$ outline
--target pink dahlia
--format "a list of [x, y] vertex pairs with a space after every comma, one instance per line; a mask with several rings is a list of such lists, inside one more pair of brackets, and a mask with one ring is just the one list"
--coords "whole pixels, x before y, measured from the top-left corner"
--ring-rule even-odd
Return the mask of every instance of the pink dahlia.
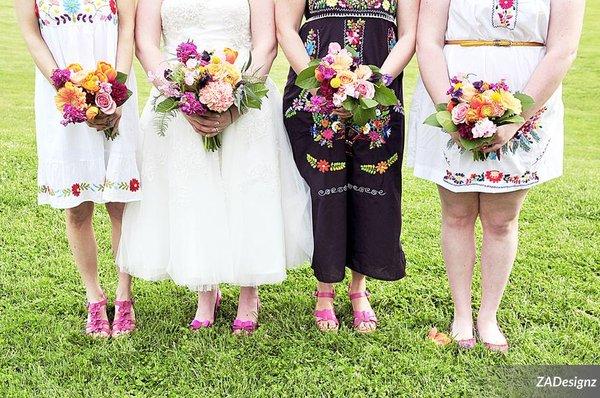
[[228, 110], [234, 104], [233, 88], [230, 84], [220, 81], [211, 81], [199, 91], [199, 100], [212, 111], [220, 113]]

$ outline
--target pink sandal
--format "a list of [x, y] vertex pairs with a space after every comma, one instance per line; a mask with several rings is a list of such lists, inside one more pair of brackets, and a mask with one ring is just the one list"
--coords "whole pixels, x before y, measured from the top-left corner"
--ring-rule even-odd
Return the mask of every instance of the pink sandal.
[[[378, 321], [376, 316], [373, 311], [368, 310], [366, 311], [354, 311], [353, 314], [354, 317], [353, 326], [356, 331], [362, 333], [372, 333], [377, 329], [369, 330], [362, 330], [358, 327], [364, 323], [374, 323], [377, 327]], [[371, 294], [367, 291], [360, 291], [362, 292], [349, 293], [349, 297], [351, 301], [364, 297], [369, 298]]]
[[[236, 318], [232, 324], [232, 333], [239, 335], [250, 335], [254, 333], [258, 329], [259, 325], [258, 321], [254, 321], [250, 320], [244, 321], [240, 319]], [[257, 316], [261, 306], [260, 302], [260, 298], [257, 301]]]
[[475, 347], [476, 343], [476, 339], [475, 337], [467, 339], [462, 339], [458, 340], [454, 338], [453, 327], [453, 325], [454, 321], [453, 321], [450, 327], [450, 337], [456, 342], [460, 349], [461, 348], [467, 350], [472, 349]]
[[481, 337], [478, 331], [476, 333], [477, 339], [481, 341], [486, 349], [492, 352], [503, 354], [507, 354], [509, 350], [509, 345], [508, 343], [504, 344], [496, 344], [485, 342]]
[[86, 323], [85, 333], [89, 336], [93, 337], [102, 338], [106, 338], [110, 337], [111, 333], [110, 325], [108, 320], [102, 318], [101, 313], [103, 309], [106, 310], [107, 302], [107, 298], [103, 295], [103, 299], [97, 302], [91, 303], [87, 302], [88, 317]]
[[[315, 322], [319, 330], [323, 332], [329, 332], [327, 331], [336, 332], [339, 328], [339, 322], [333, 309], [324, 309], [320, 310], [315, 310], [314, 312]], [[335, 292], [327, 292], [315, 291], [314, 296], [317, 298], [328, 298], [335, 299]], [[335, 324], [335, 328], [322, 328], [318, 325], [322, 322], [331, 322]]]
[[214, 324], [218, 311], [221, 305], [221, 293], [218, 289], [214, 309], [213, 315], [213, 320], [203, 320], [193, 319], [188, 328], [193, 331], [197, 331], [204, 328], [211, 328]]
[[135, 330], [136, 326], [136, 322], [133, 313], [133, 308], [134, 300], [133, 299], [129, 300], [115, 300], [115, 316], [113, 321], [112, 336], [113, 338], [129, 334]]

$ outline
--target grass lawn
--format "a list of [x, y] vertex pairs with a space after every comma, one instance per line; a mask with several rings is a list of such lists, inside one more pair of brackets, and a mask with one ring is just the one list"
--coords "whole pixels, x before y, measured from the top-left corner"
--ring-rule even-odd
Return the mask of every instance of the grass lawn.
[[[337, 301], [343, 329], [336, 335], [317, 333], [312, 319], [314, 279], [309, 268], [293, 271], [285, 284], [262, 289], [261, 329], [251, 338], [240, 339], [230, 336], [230, 323], [235, 315], [237, 289], [224, 288], [224, 306], [214, 329], [193, 335], [185, 329], [195, 310], [195, 294], [169, 283], [135, 282], [139, 330], [132, 337], [115, 341], [93, 341], [82, 334], [85, 313], [83, 289], [67, 246], [62, 211], [36, 206], [36, 159], [33, 102], [33, 66], [15, 23], [11, 1], [0, 0], [0, 373], [0, 397], [43, 396], [332, 396], [505, 396], [506, 387], [485, 379], [505, 364], [600, 364], [600, 355], [600, 159], [600, 135], [598, 129], [600, 78], [600, 0], [589, 0], [583, 41], [578, 59], [565, 84], [566, 120], [565, 176], [532, 190], [521, 215], [521, 247], [500, 314], [500, 322], [513, 347], [506, 357], [490, 354], [480, 347], [466, 354], [452, 347], [438, 348], [424, 338], [432, 324], [446, 330], [453, 311], [439, 245], [440, 207], [434, 185], [414, 178], [405, 168], [403, 242], [409, 262], [407, 278], [397, 283], [371, 282], [372, 302], [381, 323], [379, 332], [369, 337], [351, 332], [351, 308], [344, 293]], [[104, 208], [95, 215], [102, 283], [112, 298], [116, 282], [113, 260], [109, 252], [109, 222]], [[281, 87], [287, 67], [280, 55], [272, 76]], [[415, 84], [416, 68], [413, 64], [406, 73], [407, 100]], [[139, 74], [141, 103], [147, 97], [148, 87]], [[476, 306], [480, 292], [479, 284], [474, 289]]]

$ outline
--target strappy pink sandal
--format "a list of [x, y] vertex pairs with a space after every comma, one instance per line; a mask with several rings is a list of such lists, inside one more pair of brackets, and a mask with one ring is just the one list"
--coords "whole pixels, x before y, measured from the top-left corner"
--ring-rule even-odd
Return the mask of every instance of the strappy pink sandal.
[[111, 331], [109, 321], [105, 319], [102, 319], [101, 313], [103, 309], [106, 310], [107, 302], [107, 298], [103, 294], [103, 299], [97, 302], [91, 303], [87, 302], [88, 317], [86, 322], [86, 326], [85, 333], [89, 336], [97, 338], [107, 338], [111, 336]]
[[213, 320], [203, 320], [193, 319], [188, 328], [193, 331], [197, 331], [204, 328], [211, 328], [214, 324], [214, 322], [217, 316], [218, 311], [221, 305], [221, 299], [222, 297], [219, 289], [217, 292], [213, 314]]
[[[232, 332], [236, 335], [250, 335], [254, 333], [258, 329], [259, 325], [258, 321], [254, 321], [250, 320], [244, 321], [240, 319], [236, 318], [232, 324]], [[257, 316], [261, 306], [259, 298], [257, 301]]]
[[[339, 328], [339, 322], [336, 316], [334, 309], [323, 309], [321, 310], [315, 310], [314, 312], [315, 322], [318, 329], [323, 332], [337, 332]], [[335, 299], [335, 292], [329, 292], [315, 291], [314, 297], [319, 298], [328, 298]], [[336, 326], [332, 328], [329, 327], [325, 328], [321, 328], [319, 325], [323, 322], [333, 322]]]
[[134, 300], [133, 299], [129, 300], [115, 300], [115, 316], [113, 321], [112, 334], [113, 338], [126, 335], [132, 333], [136, 327], [136, 323], [133, 312], [133, 308]]
[[[353, 314], [354, 317], [353, 326], [356, 331], [360, 333], [370, 333], [374, 332], [377, 328], [370, 330], [363, 330], [358, 327], [363, 323], [374, 323], [377, 327], [378, 321], [376, 316], [373, 311], [367, 310], [369, 311], [354, 311]], [[349, 293], [349, 297], [351, 301], [364, 297], [369, 298], [371, 294], [367, 291], [360, 291], [362, 292]]]

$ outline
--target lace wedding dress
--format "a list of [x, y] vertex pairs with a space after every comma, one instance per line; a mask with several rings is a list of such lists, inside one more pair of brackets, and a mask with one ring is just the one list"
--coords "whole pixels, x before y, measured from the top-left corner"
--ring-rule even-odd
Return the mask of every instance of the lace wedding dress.
[[[201, 138], [180, 114], [171, 122], [164, 137], [157, 134], [154, 123], [153, 98], [159, 93], [154, 89], [141, 117], [141, 157], [140, 161], [143, 195], [141, 202], [128, 205], [124, 215], [122, 235], [117, 262], [123, 271], [148, 280], [169, 278], [194, 290], [209, 290], [221, 282], [250, 287], [285, 280], [286, 269], [311, 259], [313, 247], [309, 190], [296, 168], [281, 116], [281, 97], [272, 81], [268, 79], [269, 93], [260, 110], [250, 110], [222, 133], [222, 148], [215, 152], [205, 151]], [[247, 0], [223, 0], [212, 2], [200, 0], [164, 0], [161, 8], [165, 59], [172, 58], [178, 44], [191, 39], [202, 49], [234, 48], [240, 52], [239, 63], [247, 61], [251, 47], [250, 24], [250, 8]]]

